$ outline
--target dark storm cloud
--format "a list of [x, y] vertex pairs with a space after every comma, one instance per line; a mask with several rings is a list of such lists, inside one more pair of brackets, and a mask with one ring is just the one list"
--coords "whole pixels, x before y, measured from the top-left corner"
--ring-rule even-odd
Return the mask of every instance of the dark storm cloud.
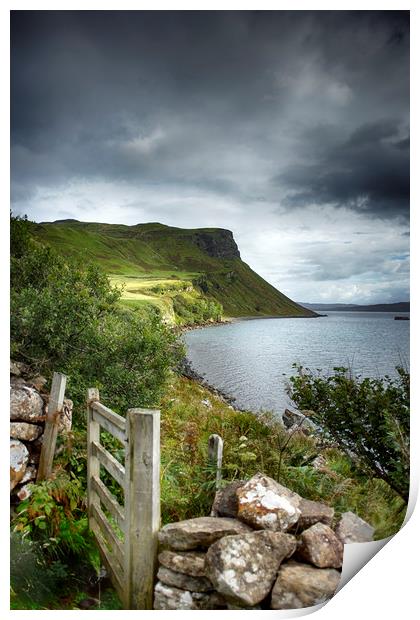
[[[14, 175], [44, 180], [64, 178], [70, 174], [96, 175], [146, 179], [167, 173], [171, 180], [189, 177], [188, 153], [207, 150], [208, 160], [215, 160], [219, 151], [243, 142], [254, 154], [274, 158], [278, 152], [281, 167], [285, 166], [282, 144], [285, 132], [292, 133], [293, 149], [314, 150], [310, 135], [299, 134], [299, 125], [311, 127], [324, 117], [323, 110], [337, 116], [336, 108], [348, 101], [353, 113], [342, 110], [335, 129], [346, 132], [349, 117], [354, 123], [371, 122], [377, 111], [401, 114], [397, 121], [406, 121], [408, 63], [407, 18], [405, 13], [309, 12], [14, 12], [12, 19], [12, 144], [25, 150], [18, 151]], [[170, 133], [154, 152], [121, 152], [120, 146], [138, 132], [146, 137], [160, 123]], [[362, 151], [366, 157], [382, 159], [381, 149], [375, 155], [373, 142]], [[315, 155], [307, 171], [329, 162], [328, 153], [322, 162]], [[326, 103], [322, 88], [330, 89], [330, 100]], [[394, 158], [388, 157], [380, 164], [391, 165]], [[292, 106], [299, 112], [299, 122], [294, 118]], [[406, 162], [402, 154], [398, 169]], [[401, 183], [402, 169], [396, 180]], [[180, 172], [173, 159], [178, 159]]]
[[[388, 11], [196, 11], [11, 11], [11, 126], [12, 208], [35, 219], [50, 220], [66, 217], [134, 223], [148, 219], [183, 226], [231, 226], [247, 259], [264, 275], [273, 261], [279, 274], [284, 251], [302, 261], [302, 277], [338, 278], [340, 274], [359, 276], [367, 245], [359, 244], [357, 252], [346, 254], [346, 269], [319, 267], [313, 253], [305, 254], [310, 231], [331, 244], [331, 235], [341, 235], [329, 223], [345, 209], [348, 235], [358, 229], [371, 241], [377, 219], [393, 224], [400, 245], [384, 240], [379, 252], [406, 251], [405, 236], [409, 191], [409, 12]], [[258, 226], [264, 233], [271, 255], [266, 263], [254, 239]], [[387, 261], [378, 263], [377, 282], [391, 267]], [[280, 275], [271, 277], [272, 282], [280, 285]], [[286, 241], [285, 230], [293, 231]]]
[[404, 134], [405, 128], [400, 128], [396, 122], [386, 121], [361, 126], [353, 132], [347, 140], [330, 145], [322, 139], [322, 130], [318, 135], [321, 142], [327, 145], [315, 159], [305, 165], [296, 165], [287, 169], [273, 181], [294, 191], [287, 198], [287, 202], [292, 205], [332, 203], [370, 212], [378, 216], [399, 215], [407, 218], [409, 214], [410, 182], [409, 175], [409, 139]]

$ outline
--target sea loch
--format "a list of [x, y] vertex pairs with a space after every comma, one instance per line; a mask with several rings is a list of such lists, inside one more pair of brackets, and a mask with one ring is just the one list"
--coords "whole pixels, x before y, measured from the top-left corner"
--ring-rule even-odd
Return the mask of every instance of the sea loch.
[[369, 377], [394, 376], [397, 364], [409, 368], [409, 321], [394, 321], [394, 313], [358, 312], [329, 312], [328, 316], [320, 318], [272, 319], [244, 320], [217, 327], [210, 327], [187, 332], [184, 337], [187, 347], [187, 355], [193, 368], [211, 384], [236, 399], [235, 403], [238, 407], [254, 411], [269, 410], [281, 413], [290, 403], [285, 391], [285, 380], [295, 372], [292, 366], [295, 362], [313, 370], [320, 369], [324, 373], [331, 373], [335, 366], [350, 366], [354, 373]]

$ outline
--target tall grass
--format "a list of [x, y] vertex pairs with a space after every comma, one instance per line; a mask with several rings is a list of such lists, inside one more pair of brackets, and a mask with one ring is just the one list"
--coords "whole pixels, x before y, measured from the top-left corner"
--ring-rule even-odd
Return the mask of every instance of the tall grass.
[[[163, 522], [209, 514], [214, 492], [214, 474], [207, 460], [207, 441], [212, 432], [218, 434], [224, 439], [223, 472], [223, 483], [248, 478], [259, 471], [269, 475], [306, 498], [327, 503], [335, 508], [337, 520], [343, 512], [351, 510], [376, 527], [376, 538], [380, 539], [398, 531], [404, 518], [405, 504], [397, 494], [383, 481], [367, 476], [358, 470], [348, 457], [336, 448], [320, 446], [315, 438], [298, 432], [287, 442], [288, 436], [276, 416], [268, 413], [258, 415], [251, 413], [234, 411], [231, 407], [197, 383], [184, 378], [174, 377], [171, 387], [161, 404], [162, 418], [162, 490], [161, 494]], [[317, 470], [310, 463], [320, 453], [325, 458], [326, 464], [322, 470]], [[279, 452], [288, 443], [282, 454], [281, 465], [279, 469]]]

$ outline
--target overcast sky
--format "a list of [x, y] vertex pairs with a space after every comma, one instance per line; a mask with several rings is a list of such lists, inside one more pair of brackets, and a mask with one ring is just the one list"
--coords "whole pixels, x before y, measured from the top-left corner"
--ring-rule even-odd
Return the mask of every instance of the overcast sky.
[[73, 12], [16, 12], [12, 12], [12, 210], [38, 222], [67, 218], [89, 221], [132, 224], [151, 221], [182, 227], [218, 226], [232, 230], [244, 260], [275, 286], [297, 301], [367, 303], [402, 301], [409, 299], [409, 12], [282, 11], [268, 12], [127, 12]]

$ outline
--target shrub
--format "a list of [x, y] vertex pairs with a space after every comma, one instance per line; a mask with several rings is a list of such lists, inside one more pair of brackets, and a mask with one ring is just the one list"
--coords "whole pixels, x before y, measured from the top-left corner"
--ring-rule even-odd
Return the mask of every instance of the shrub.
[[312, 419], [325, 429], [338, 445], [348, 453], [356, 455], [360, 466], [384, 480], [407, 502], [409, 489], [409, 373], [401, 367], [397, 367], [398, 378], [394, 380], [387, 376], [382, 379], [372, 379], [353, 376], [349, 370], [343, 367], [334, 368], [335, 374], [327, 377], [312, 372], [308, 369], [298, 367], [298, 374], [290, 379], [288, 393], [299, 409], [310, 409], [315, 412]]
[[54, 370], [63, 372], [69, 376], [67, 393], [75, 401], [76, 409], [84, 406], [86, 387], [98, 386], [108, 404], [123, 413], [129, 407], [155, 405], [162, 393], [169, 369], [176, 364], [182, 352], [175, 335], [161, 321], [157, 313], [140, 313], [119, 305], [120, 291], [112, 287], [106, 275], [97, 267], [81, 260], [65, 259], [50, 248], [37, 243], [28, 233], [30, 223], [24, 219], [11, 217], [11, 355], [29, 364], [33, 370], [49, 376]]
[[223, 313], [223, 308], [221, 304], [214, 300], [188, 296], [181, 294], [179, 294], [173, 297], [173, 305], [174, 311], [179, 318], [181, 323], [188, 324], [193, 324], [199, 322], [211, 320], [214, 321], [220, 321]]
[[61, 471], [53, 478], [37, 484], [30, 484], [31, 493], [30, 497], [20, 503], [17, 508], [15, 517], [13, 521], [13, 531], [38, 544], [46, 556], [52, 560], [61, 560], [67, 563], [74, 561], [85, 561], [98, 568], [98, 557], [88, 525], [85, 493], [81, 483], [74, 475]]

